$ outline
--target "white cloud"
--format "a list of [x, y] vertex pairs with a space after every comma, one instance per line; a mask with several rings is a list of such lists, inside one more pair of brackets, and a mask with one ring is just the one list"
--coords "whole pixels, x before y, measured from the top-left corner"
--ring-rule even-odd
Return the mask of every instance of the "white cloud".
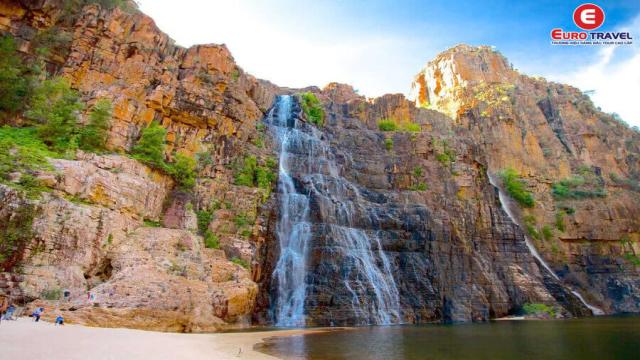
[[640, 17], [636, 17], [631, 23], [615, 31], [631, 31], [632, 37], [636, 37], [633, 45], [607, 46], [600, 49], [592, 63], [568, 74], [557, 74], [547, 76], [552, 80], [570, 84], [579, 88], [584, 91], [589, 90], [595, 90], [591, 97], [596, 105], [601, 107], [604, 112], [618, 113], [622, 119], [632, 125], [640, 126], [640, 105], [638, 101], [640, 94], [640, 47], [637, 29], [640, 29]]

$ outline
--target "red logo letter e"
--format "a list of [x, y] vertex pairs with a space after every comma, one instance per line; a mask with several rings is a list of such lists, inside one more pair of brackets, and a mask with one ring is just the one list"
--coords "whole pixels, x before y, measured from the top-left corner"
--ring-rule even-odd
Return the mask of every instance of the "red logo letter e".
[[594, 4], [588, 3], [579, 6], [574, 10], [573, 17], [575, 24], [580, 28], [584, 30], [594, 30], [600, 27], [604, 23], [605, 15], [603, 10], [598, 6]]

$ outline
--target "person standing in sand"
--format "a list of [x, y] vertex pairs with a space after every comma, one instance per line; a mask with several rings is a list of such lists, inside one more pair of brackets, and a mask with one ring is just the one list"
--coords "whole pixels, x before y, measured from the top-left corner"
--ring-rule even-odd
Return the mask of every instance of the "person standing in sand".
[[0, 301], [0, 323], [1, 321], [1, 320], [7, 310], [9, 303], [8, 305], [8, 300], [4, 295]]
[[42, 307], [38, 307], [40, 308], [36, 308], [32, 314], [32, 315], [35, 319], [35, 322], [39, 322], [41, 316], [44, 311], [44, 308]]

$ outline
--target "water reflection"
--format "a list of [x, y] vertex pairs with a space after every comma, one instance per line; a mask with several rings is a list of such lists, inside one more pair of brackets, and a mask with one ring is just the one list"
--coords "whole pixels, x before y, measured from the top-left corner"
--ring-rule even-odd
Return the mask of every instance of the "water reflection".
[[350, 359], [481, 359], [493, 360], [514, 359], [578, 359], [582, 360], [621, 359], [640, 359], [640, 317], [607, 317], [558, 321], [539, 321], [497, 322], [484, 324], [410, 326], [372, 327], [351, 330], [272, 339], [259, 347], [261, 351], [287, 359], [321, 359], [325, 360]]

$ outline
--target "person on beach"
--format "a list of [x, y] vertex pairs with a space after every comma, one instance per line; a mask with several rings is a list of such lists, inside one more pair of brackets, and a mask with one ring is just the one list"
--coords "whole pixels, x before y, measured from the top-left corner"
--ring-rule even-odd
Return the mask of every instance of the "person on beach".
[[14, 320], [13, 317], [13, 313], [14, 313], [16, 309], [14, 305], [12, 304], [10, 304], [5, 313], [3, 317], [4, 320]]
[[6, 297], [2, 297], [2, 299], [0, 302], [0, 321], [4, 316], [8, 308], [8, 300]]
[[40, 307], [35, 309], [31, 316], [35, 318], [35, 322], [39, 322], [41, 316], [44, 311], [44, 308], [42, 307]]
[[55, 325], [64, 325], [64, 318], [60, 315], [58, 315], [55, 320]]

